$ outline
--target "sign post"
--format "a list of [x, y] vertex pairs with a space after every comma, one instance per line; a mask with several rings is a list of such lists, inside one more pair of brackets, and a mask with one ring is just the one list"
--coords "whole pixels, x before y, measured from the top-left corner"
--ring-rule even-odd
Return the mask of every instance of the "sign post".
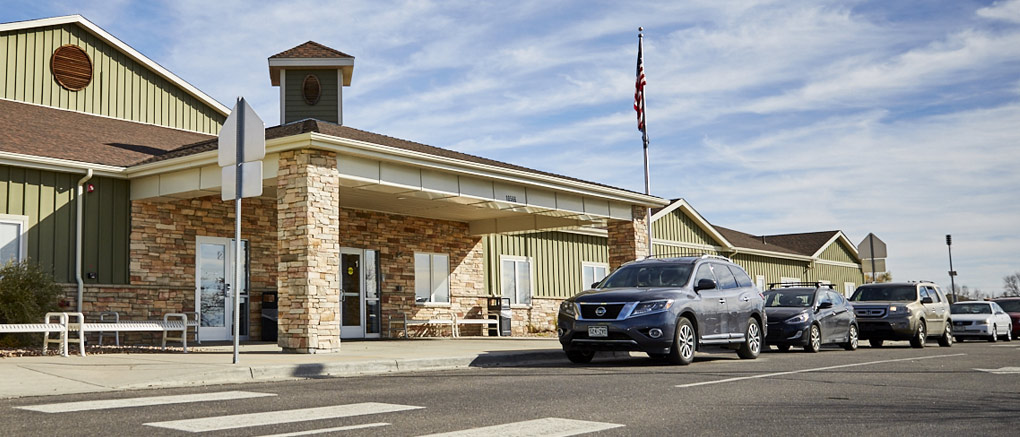
[[868, 269], [866, 264], [870, 261], [870, 272], [872, 276], [872, 283], [877, 282], [877, 272], [886, 272], [885, 261], [887, 257], [887, 244], [870, 232], [867, 237], [858, 245], [858, 252], [865, 264], [864, 269], [866, 272]]
[[239, 363], [239, 338], [241, 289], [244, 285], [242, 252], [243, 248], [241, 237], [241, 198], [246, 197], [256, 197], [262, 194], [262, 160], [265, 155], [265, 124], [243, 98], [239, 98], [232, 111], [221, 127], [218, 145], [218, 162], [222, 169], [221, 192], [221, 199], [225, 201], [233, 199], [235, 203], [235, 231], [234, 248], [235, 252], [233, 298], [233, 364]]

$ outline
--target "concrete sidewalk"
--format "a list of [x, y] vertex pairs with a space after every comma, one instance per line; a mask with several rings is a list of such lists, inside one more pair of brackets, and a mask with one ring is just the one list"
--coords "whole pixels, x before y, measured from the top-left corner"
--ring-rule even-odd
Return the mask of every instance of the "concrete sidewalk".
[[0, 398], [7, 398], [164, 387], [175, 387], [323, 377], [336, 377], [414, 371], [439, 370], [479, 366], [519, 365], [528, 363], [555, 362], [568, 363], [556, 339], [538, 338], [461, 338], [453, 339], [432, 339], [343, 341], [339, 353], [318, 355], [284, 354], [275, 343], [250, 343], [241, 346], [238, 365], [232, 364], [232, 345], [225, 345], [189, 347], [189, 353], [183, 355], [178, 348], [158, 353], [117, 353], [64, 357], [57, 356], [6, 358], [0, 360]]

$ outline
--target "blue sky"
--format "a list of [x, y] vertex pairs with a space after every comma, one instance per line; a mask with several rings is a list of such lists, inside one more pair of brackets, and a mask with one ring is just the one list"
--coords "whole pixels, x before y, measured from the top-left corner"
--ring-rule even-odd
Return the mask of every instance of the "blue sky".
[[945, 233], [954, 235], [953, 255], [959, 283], [988, 292], [1000, 292], [1003, 277], [1020, 269], [1020, 1], [607, 1], [296, 1], [292, 2], [170, 1], [3, 1], [0, 22], [79, 13], [228, 106], [236, 96], [245, 96], [269, 124], [278, 119], [278, 89], [270, 86], [266, 57], [312, 39], [356, 57], [352, 87], [344, 90], [345, 125], [643, 192], [641, 143], [632, 106], [637, 26], [645, 26], [645, 59], [653, 194], [668, 198], [684, 197], [712, 223], [754, 234], [842, 230], [856, 243], [871, 231], [889, 243], [889, 266], [895, 280], [930, 279], [948, 285]]

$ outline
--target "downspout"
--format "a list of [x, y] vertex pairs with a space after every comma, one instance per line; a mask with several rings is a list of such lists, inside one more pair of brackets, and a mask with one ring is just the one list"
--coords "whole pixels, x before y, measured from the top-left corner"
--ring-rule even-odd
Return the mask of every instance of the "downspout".
[[93, 169], [89, 168], [86, 175], [77, 182], [77, 193], [76, 206], [77, 210], [76, 217], [76, 235], [75, 276], [77, 284], [77, 312], [81, 313], [83, 309], [83, 302], [84, 282], [82, 276], [81, 257], [82, 259], [82, 249], [83, 205], [83, 184], [90, 180], [93, 176]]

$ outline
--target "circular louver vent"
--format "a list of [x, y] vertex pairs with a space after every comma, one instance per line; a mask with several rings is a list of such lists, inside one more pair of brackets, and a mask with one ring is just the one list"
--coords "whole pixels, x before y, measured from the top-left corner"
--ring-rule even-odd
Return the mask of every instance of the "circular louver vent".
[[60, 85], [69, 90], [76, 91], [83, 89], [91, 82], [93, 72], [91, 60], [85, 51], [79, 47], [74, 45], [63, 45], [54, 51], [51, 60], [51, 69], [55, 79]]
[[302, 88], [304, 101], [309, 105], [314, 105], [319, 101], [321, 94], [321, 87], [317, 76], [310, 74], [304, 79]]

